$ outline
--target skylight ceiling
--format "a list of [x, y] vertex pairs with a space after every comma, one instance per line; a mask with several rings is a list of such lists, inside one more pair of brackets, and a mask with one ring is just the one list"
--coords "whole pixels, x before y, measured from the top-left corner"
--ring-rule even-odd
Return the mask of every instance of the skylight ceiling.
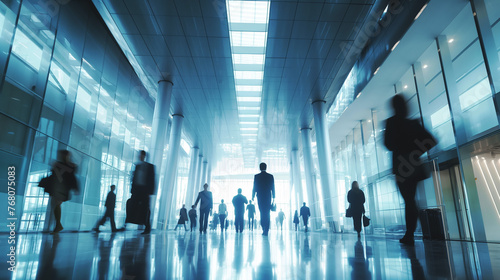
[[227, 6], [230, 40], [233, 62], [234, 75], [242, 144], [242, 150], [245, 167], [254, 167], [257, 147], [256, 143], [258, 135], [262, 96], [262, 88], [264, 73], [265, 57], [268, 31], [270, 1], [241, 1], [227, 0]]

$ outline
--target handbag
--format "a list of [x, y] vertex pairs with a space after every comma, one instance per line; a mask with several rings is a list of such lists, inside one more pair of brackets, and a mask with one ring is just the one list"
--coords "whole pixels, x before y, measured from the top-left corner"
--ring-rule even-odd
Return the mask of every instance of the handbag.
[[368, 227], [370, 224], [370, 218], [369, 218], [365, 215], [363, 215], [363, 225], [364, 227]]
[[276, 204], [274, 203], [271, 204], [271, 209], [270, 210], [274, 212], [276, 211]]
[[350, 206], [346, 209], [345, 216], [348, 217], [352, 217], [352, 213], [351, 206]]
[[38, 184], [38, 187], [44, 188], [44, 190], [45, 192], [50, 194], [52, 190], [53, 186], [54, 176], [52, 173], [50, 176], [45, 176], [47, 177], [42, 178]]

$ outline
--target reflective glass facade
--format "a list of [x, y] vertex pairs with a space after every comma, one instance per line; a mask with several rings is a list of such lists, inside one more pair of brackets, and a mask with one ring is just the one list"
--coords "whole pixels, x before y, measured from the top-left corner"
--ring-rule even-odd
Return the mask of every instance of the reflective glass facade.
[[[2, 168], [12, 165], [17, 166], [17, 212], [20, 218], [19, 232], [47, 230], [49, 217], [47, 212], [49, 197], [37, 185], [39, 180], [47, 175], [59, 149], [68, 149], [72, 154], [72, 159], [78, 166], [77, 177], [81, 191], [62, 206], [64, 228], [71, 230], [90, 230], [104, 209], [104, 203], [111, 184], [117, 185], [116, 218], [121, 221], [124, 217], [125, 203], [130, 195], [130, 173], [137, 158], [137, 149], [148, 149], [151, 136], [151, 126], [154, 103], [92, 5], [86, 2], [74, 1], [52, 7], [44, 6], [45, 1], [23, 1], [20, 6], [17, 1], [3, 1], [0, 5], [1, 50], [0, 67], [1, 80], [0, 103], [0, 153]], [[6, 188], [0, 189], [0, 197], [6, 201]], [[1, 225], [5, 224], [7, 212], [3, 211]], [[7, 182], [5, 171], [0, 177], [0, 182]]]

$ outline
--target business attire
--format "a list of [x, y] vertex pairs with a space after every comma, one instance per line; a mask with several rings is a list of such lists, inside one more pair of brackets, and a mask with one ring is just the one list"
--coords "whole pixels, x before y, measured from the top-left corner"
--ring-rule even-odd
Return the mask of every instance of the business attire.
[[219, 206], [219, 217], [221, 229], [221, 231], [224, 231], [225, 227], [225, 220], [227, 216], [227, 208], [225, 204], [223, 203], [222, 202]]
[[208, 218], [213, 207], [213, 203], [212, 192], [203, 190], [205, 191], [203, 191], [199, 192], [198, 196], [195, 203], [195, 207], [197, 206], [199, 201], [201, 201], [200, 206], [200, 222], [199, 220], [200, 226], [200, 233], [204, 232], [205, 234], [208, 224]]
[[235, 218], [234, 225], [235, 223], [236, 232], [242, 232], [244, 227], [244, 218], [245, 206], [248, 202], [247, 198], [243, 195], [241, 194], [237, 194], [239, 195], [234, 196], [232, 202], [235, 209]]
[[415, 199], [417, 183], [425, 178], [425, 171], [420, 160], [420, 156], [435, 146], [437, 142], [431, 134], [421, 126], [418, 121], [395, 115], [386, 121], [386, 128], [384, 138], [384, 143], [388, 150], [392, 151], [392, 159], [393, 167], [392, 171], [396, 178], [396, 182], [400, 192], [405, 202], [406, 236], [411, 244], [413, 242], [413, 237], [417, 226], [418, 214], [418, 208]]
[[99, 226], [104, 225], [104, 224], [108, 218], [109, 218], [111, 226], [111, 230], [114, 232], [117, 231], [115, 221], [114, 214], [116, 199], [116, 194], [112, 191], [110, 191], [107, 196], [105, 203], [106, 210], [104, 215], [100, 221], [99, 221], [94, 229], [97, 231], [99, 230]]
[[264, 171], [254, 176], [254, 184], [253, 189], [252, 198], [257, 195], [259, 209], [261, 217], [261, 225], [263, 229], [263, 235], [267, 235], [270, 227], [270, 214], [272, 199], [276, 198], [275, 197], [275, 193], [274, 176]]
[[256, 210], [255, 209], [255, 205], [253, 204], [248, 204], [246, 208], [248, 212], [249, 228], [249, 229], [253, 231], [253, 227], [255, 222], [254, 218]]
[[183, 225], [186, 231], [187, 231], [186, 225], [185, 224], [188, 219], [187, 209], [183, 207], [183, 208], [180, 209], [179, 218], [178, 222], [174, 230], [176, 230], [179, 225]]
[[132, 195], [132, 199], [136, 201], [140, 206], [141, 204], [141, 209], [136, 209], [142, 213], [145, 228], [144, 233], [148, 233], [151, 231], [150, 214], [150, 195], [154, 195], [155, 191], [156, 181], [155, 172], [155, 168], [153, 164], [148, 163], [144, 161], [142, 161], [136, 164], [135, 169], [133, 173], [131, 193]]
[[350, 204], [350, 207], [354, 225], [354, 228], [357, 232], [359, 237], [362, 229], [362, 217], [365, 212], [364, 204], [365, 202], [365, 197], [364, 193], [361, 189], [357, 188], [353, 188], [348, 192], [347, 197], [347, 199]]
[[190, 224], [191, 230], [192, 232], [194, 227], [195, 229], [196, 223], [197, 214], [195, 209], [191, 209], [188, 214], [189, 214]]
[[295, 231], [299, 230], [298, 229], [298, 226], [300, 222], [299, 217], [298, 211], [296, 210], [294, 215], [293, 222], [295, 225]]
[[309, 231], [308, 230], [308, 220], [310, 216], [311, 216], [309, 207], [305, 206], [302, 206], [300, 210], [300, 216], [302, 216], [305, 228], [305, 232]]

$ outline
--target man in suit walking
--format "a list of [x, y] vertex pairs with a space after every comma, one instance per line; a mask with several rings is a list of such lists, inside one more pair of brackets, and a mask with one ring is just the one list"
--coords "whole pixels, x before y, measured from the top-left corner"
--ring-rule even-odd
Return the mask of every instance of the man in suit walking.
[[211, 211], [213, 207], [213, 203], [212, 192], [208, 191], [208, 185], [206, 182], [204, 185], [204, 191], [200, 192], [194, 205], [197, 206], [199, 201], [201, 200], [200, 209], [200, 229], [199, 227], [200, 234], [205, 233], [206, 235], [206, 231], [208, 224], [208, 217], [211, 213]]
[[[136, 205], [140, 205], [140, 209], [130, 209], [133, 211], [137, 211], [141, 217], [139, 217], [140, 223], [145, 225], [145, 230], [141, 234], [148, 234], [151, 232], [150, 213], [150, 196], [155, 194], [155, 189], [156, 183], [155, 176], [155, 169], [154, 165], [149, 163], [145, 162], [145, 160], [147, 153], [143, 150], [141, 150], [139, 156], [139, 161], [136, 165], [133, 174], [131, 191], [132, 197], [130, 198], [138, 204]], [[126, 221], [127, 224], [127, 218]]]
[[266, 172], [267, 166], [265, 163], [261, 163], [260, 166], [261, 173], [255, 175], [254, 180], [254, 185], [252, 195], [252, 201], [257, 194], [258, 206], [260, 211], [261, 219], [261, 225], [263, 229], [263, 235], [267, 237], [270, 225], [270, 214], [271, 206], [274, 202], [275, 197], [275, 193], [274, 176]]
[[305, 228], [305, 232], [309, 231], [308, 230], [308, 220], [310, 216], [311, 216], [309, 207], [307, 207], [305, 202], [304, 201], [303, 205], [300, 210], [300, 215], [303, 219], [303, 221]]

